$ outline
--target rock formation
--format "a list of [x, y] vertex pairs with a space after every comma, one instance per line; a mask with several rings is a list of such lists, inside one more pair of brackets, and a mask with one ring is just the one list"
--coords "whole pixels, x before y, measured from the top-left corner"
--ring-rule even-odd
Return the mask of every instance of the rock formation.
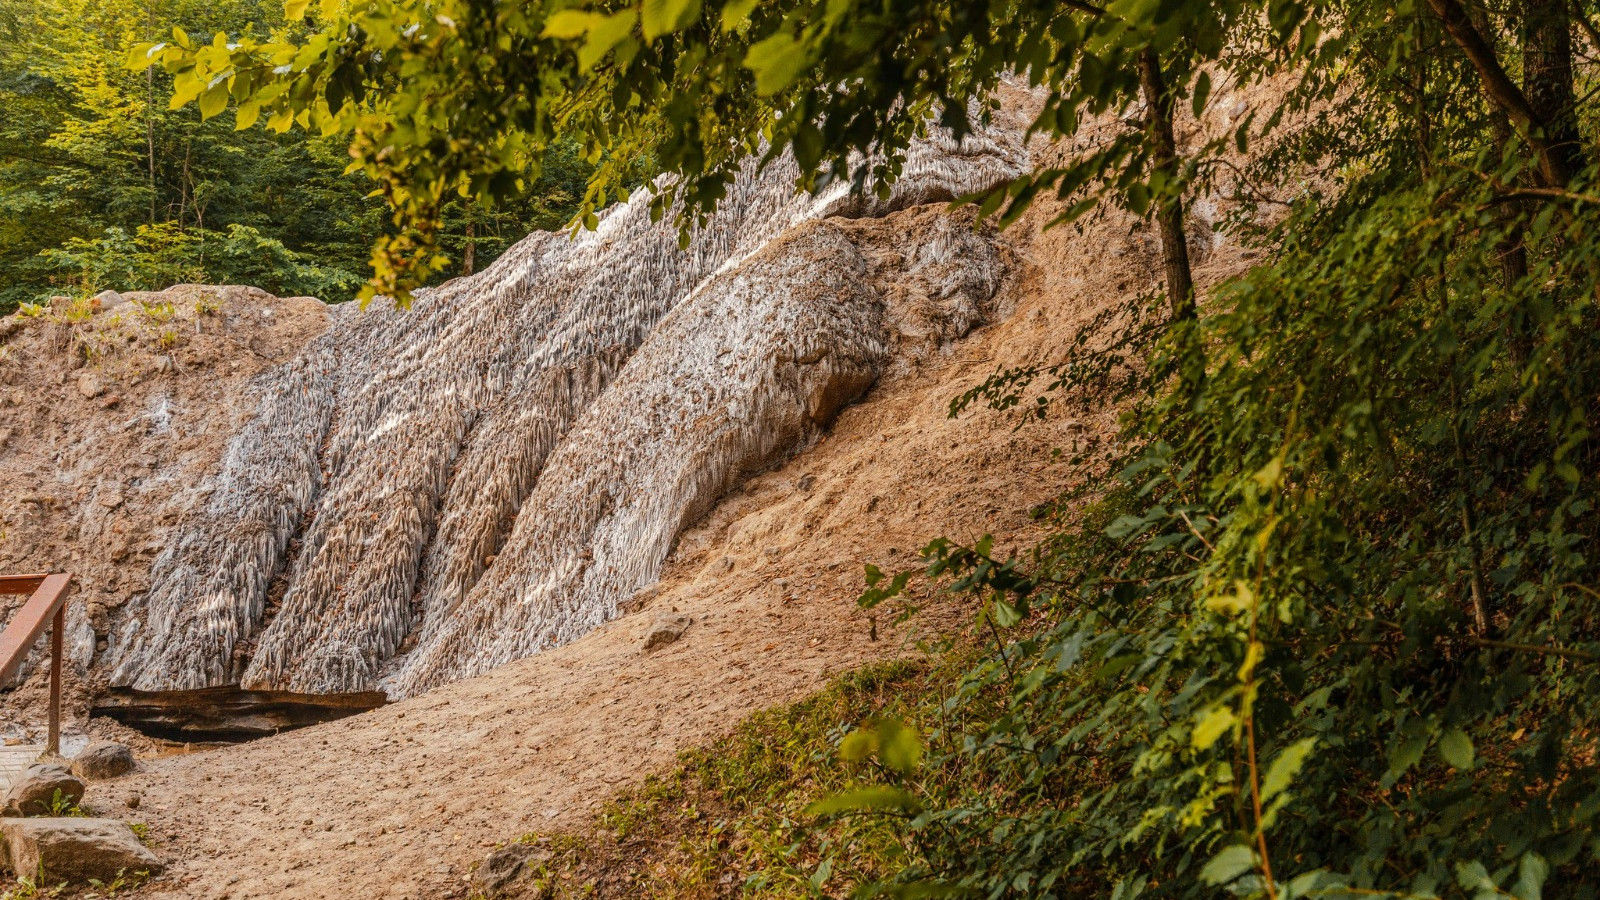
[[886, 201], [860, 201], [839, 186], [814, 197], [794, 195], [792, 162], [747, 166], [720, 209], [681, 252], [671, 223], [652, 223], [644, 196], [610, 211], [592, 233], [529, 236], [483, 273], [419, 293], [411, 310], [336, 308], [329, 327], [292, 361], [265, 371], [252, 385], [258, 411], [230, 443], [204, 494], [153, 564], [149, 591], [126, 606], [111, 643], [112, 684], [140, 691], [187, 691], [237, 684], [250, 691], [410, 695], [574, 638], [612, 617], [631, 594], [653, 582], [678, 533], [741, 477], [802, 446], [878, 377], [898, 344], [924, 344], [964, 333], [983, 318], [1003, 275], [992, 239], [946, 220], [902, 240], [888, 268], [871, 259], [852, 230], [824, 221], [835, 216], [865, 217], [973, 191], [1021, 172], [1027, 161], [1016, 135], [993, 130], [961, 143], [935, 137], [913, 148], [901, 181]]

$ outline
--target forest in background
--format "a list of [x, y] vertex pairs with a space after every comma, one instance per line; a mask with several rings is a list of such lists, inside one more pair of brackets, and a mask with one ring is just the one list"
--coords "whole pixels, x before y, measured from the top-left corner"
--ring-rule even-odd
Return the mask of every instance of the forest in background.
[[[183, 282], [251, 284], [281, 295], [313, 295], [332, 303], [351, 298], [371, 273], [368, 262], [375, 239], [393, 228], [386, 205], [362, 174], [348, 174], [348, 137], [238, 128], [232, 110], [208, 119], [193, 105], [172, 109], [173, 79], [157, 68], [136, 71], [124, 65], [129, 47], [182, 29], [199, 36], [221, 33], [291, 41], [306, 36], [304, 24], [286, 23], [278, 0], [0, 0], [0, 315], [53, 295], [161, 288]], [[455, 197], [445, 208], [442, 247], [452, 262], [433, 281], [480, 269], [531, 230], [559, 228], [575, 213], [592, 169], [568, 143], [548, 158], [543, 175], [518, 198], [492, 208]]]

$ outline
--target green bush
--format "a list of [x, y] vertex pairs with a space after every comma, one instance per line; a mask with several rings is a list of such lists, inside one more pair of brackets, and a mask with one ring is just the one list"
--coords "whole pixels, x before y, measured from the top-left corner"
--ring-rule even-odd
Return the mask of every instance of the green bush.
[[[933, 734], [923, 766], [903, 776], [886, 766], [883, 785], [905, 791], [903, 842], [910, 864], [867, 892], [1003, 897], [1495, 897], [1596, 896], [1600, 646], [1594, 417], [1600, 376], [1600, 205], [1582, 187], [1507, 199], [1531, 174], [1515, 156], [1479, 151], [1470, 136], [1488, 127], [1481, 105], [1440, 88], [1427, 153], [1419, 152], [1405, 107], [1352, 111], [1342, 134], [1373, 155], [1325, 196], [1308, 195], [1261, 239], [1273, 260], [1214, 292], [1199, 323], [1209, 368], [1198, 383], [1174, 379], [1177, 332], [1131, 348], [1149, 360], [1123, 431], [1129, 449], [1106, 474], [1120, 485], [1087, 516], [1064, 497], [1053, 536], [1029, 560], [994, 561], [986, 548], [932, 543], [921, 576], [983, 603], [982, 623], [1001, 639], [942, 711], [955, 730]], [[1002, 372], [966, 397], [1016, 407], [1039, 371]], [[1060, 402], [1106, 371], [1079, 359], [1054, 369]], [[874, 575], [867, 605], [889, 601], [916, 577]], [[1291, 148], [1314, 160], [1328, 133], [1311, 128]], [[833, 804], [856, 816], [882, 813], [847, 796]]]
[[279, 295], [294, 294], [320, 296], [334, 301], [348, 295], [361, 280], [356, 274], [315, 264], [253, 228], [235, 224], [222, 234], [183, 230], [170, 223], [137, 226], [132, 235], [120, 227], [110, 227], [100, 239], [73, 238], [41, 254], [47, 266], [88, 293], [106, 289], [151, 291], [182, 283], [208, 282], [252, 285]]

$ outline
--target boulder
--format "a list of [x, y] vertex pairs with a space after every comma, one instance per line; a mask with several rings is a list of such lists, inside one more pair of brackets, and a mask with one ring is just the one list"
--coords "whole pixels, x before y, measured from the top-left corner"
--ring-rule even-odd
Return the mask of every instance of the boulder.
[[520, 880], [536, 875], [539, 867], [552, 857], [551, 851], [531, 845], [518, 843], [509, 845], [494, 852], [481, 864], [473, 877], [472, 886], [475, 893], [491, 898], [500, 896]]
[[676, 614], [663, 614], [655, 619], [647, 633], [644, 643], [644, 650], [648, 651], [675, 642], [680, 639], [692, 622], [689, 617]]
[[135, 763], [132, 751], [128, 746], [116, 742], [102, 741], [88, 745], [72, 762], [71, 769], [73, 774], [85, 779], [97, 780], [113, 778], [128, 774], [134, 770]]
[[101, 378], [93, 373], [84, 373], [77, 378], [77, 388], [80, 394], [91, 399], [101, 395], [105, 390], [105, 386]]
[[112, 881], [121, 873], [158, 874], [165, 868], [158, 858], [141, 843], [128, 825], [119, 820], [82, 818], [35, 818], [0, 821], [0, 858], [14, 873], [38, 878], [40, 884], [56, 884], [60, 882]]
[[113, 290], [105, 290], [94, 296], [91, 300], [94, 309], [103, 312], [108, 311], [129, 302], [123, 295]]
[[58, 792], [62, 801], [69, 806], [77, 804], [83, 795], [85, 787], [84, 782], [73, 776], [66, 766], [52, 763], [40, 763], [28, 768], [19, 779], [14, 781], [0, 805], [0, 814], [8, 816], [44, 816], [50, 814]]

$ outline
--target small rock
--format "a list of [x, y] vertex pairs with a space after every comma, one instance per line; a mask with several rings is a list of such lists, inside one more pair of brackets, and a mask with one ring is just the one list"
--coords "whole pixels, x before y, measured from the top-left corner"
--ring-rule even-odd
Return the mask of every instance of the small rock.
[[122, 295], [114, 290], [105, 290], [91, 298], [91, 303], [99, 312], [105, 312], [130, 302]]
[[136, 792], [131, 792], [125, 796], [124, 804], [130, 809], [138, 809], [142, 801], [142, 795]]
[[797, 488], [802, 492], [808, 493], [814, 488], [816, 481], [815, 476], [811, 474], [804, 474], [797, 481]]
[[692, 621], [689, 617], [681, 615], [662, 615], [657, 617], [651, 626], [645, 639], [643, 649], [648, 651], [658, 647], [673, 643], [680, 639]]
[[91, 399], [97, 397], [105, 391], [105, 386], [99, 376], [91, 372], [87, 372], [78, 376], [77, 383], [77, 389], [82, 396]]
[[140, 842], [127, 824], [118, 820], [81, 818], [35, 818], [0, 821], [0, 847], [4, 848], [3, 857], [13, 872], [30, 874], [41, 884], [95, 880], [111, 882], [121, 873], [159, 873], [165, 868], [158, 858]]
[[551, 858], [551, 851], [530, 845], [517, 843], [509, 845], [489, 855], [472, 877], [473, 891], [488, 897], [499, 896], [521, 878], [536, 874], [539, 867]]
[[116, 742], [102, 741], [88, 745], [73, 761], [71, 768], [72, 773], [82, 778], [96, 780], [113, 778], [128, 774], [134, 770], [135, 763], [132, 751], [128, 746]]
[[69, 805], [76, 805], [83, 795], [85, 786], [81, 780], [73, 776], [66, 766], [50, 763], [41, 763], [30, 767], [12, 784], [0, 806], [0, 814], [11, 816], [41, 816], [50, 815], [58, 790], [63, 802]]

